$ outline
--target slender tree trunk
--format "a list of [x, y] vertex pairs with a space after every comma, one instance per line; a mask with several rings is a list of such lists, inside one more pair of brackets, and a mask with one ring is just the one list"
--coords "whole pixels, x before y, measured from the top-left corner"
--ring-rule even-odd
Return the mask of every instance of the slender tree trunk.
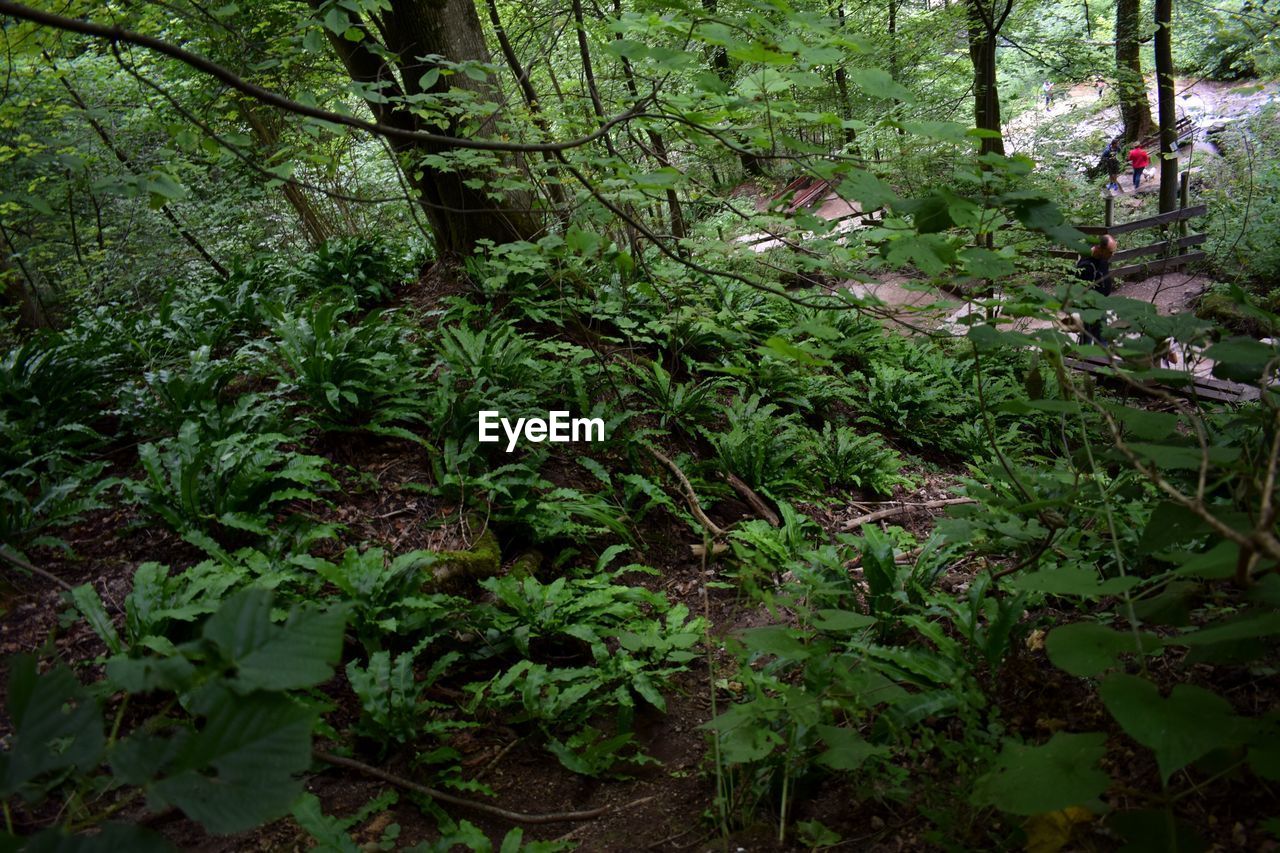
[[[711, 61], [712, 69], [723, 83], [727, 86], [731, 85], [733, 81], [733, 74], [729, 58], [726, 49], [723, 45], [718, 45], [711, 51]], [[744, 173], [749, 176], [757, 178], [766, 176], [765, 162], [759, 157], [748, 152], [739, 152], [738, 156]], [[702, 6], [709, 16], [714, 17], [717, 11], [717, 0], [702, 0]], [[744, 143], [739, 138], [739, 146], [745, 147]]]
[[[994, 18], [994, 10], [988, 11], [983, 5], [984, 0], [967, 0], [969, 51], [974, 73], [974, 104], [975, 126], [980, 129], [1002, 133], [997, 79], [996, 52], [998, 28], [1007, 16], [1011, 2], [998, 20]], [[981, 139], [980, 153], [1005, 154], [1002, 136]]]
[[35, 285], [25, 267], [21, 275], [11, 262], [11, 258], [17, 258], [16, 252], [10, 243], [7, 231], [0, 229], [0, 237], [4, 244], [0, 253], [0, 302], [17, 308], [17, 318], [19, 327], [29, 330], [33, 330], [50, 327], [50, 322]]
[[[57, 78], [77, 108], [81, 110], [90, 126], [105, 145], [125, 168], [134, 173], [139, 172], [129, 155], [118, 146], [107, 130], [92, 114], [89, 107], [64, 74], [58, 74]], [[160, 208], [160, 212], [184, 241], [220, 276], [225, 277], [230, 273], [179, 220], [168, 205]], [[47, 52], [44, 57], [56, 72], [57, 67]], [[101, 243], [101, 223], [99, 223], [99, 238]]]
[[1124, 137], [1130, 141], [1135, 141], [1149, 133], [1153, 124], [1140, 59], [1139, 22], [1140, 0], [1116, 0], [1116, 82], [1124, 128]]
[[[838, 64], [835, 69], [834, 78], [841, 101], [843, 119], [847, 122], [853, 119], [852, 104], [847, 81], [847, 73], [843, 64]], [[845, 147], [855, 147], [857, 135], [853, 128], [844, 128], [843, 133]], [[838, 19], [842, 31], [845, 25], [845, 13], [843, 1], [838, 6]]]
[[1174, 211], [1178, 206], [1178, 169], [1176, 127], [1175, 81], [1172, 54], [1172, 0], [1155, 0], [1155, 14], [1157, 29], [1155, 35], [1155, 56], [1158, 100], [1160, 177], [1159, 209], [1161, 213]]
[[[333, 229], [315, 207], [305, 192], [297, 185], [287, 181], [282, 186], [282, 193], [297, 216], [308, 243], [313, 248], [317, 248], [334, 235]], [[252, 131], [260, 149], [268, 157], [274, 154], [279, 144], [278, 117], [273, 113], [265, 113], [253, 102], [242, 100], [239, 105], [241, 115]]]
[[[540, 99], [532, 84], [528, 70], [524, 68], [515, 52], [498, 12], [496, 0], [487, 0], [486, 4], [489, 17], [503, 57], [515, 79], [524, 101], [536, 126], [544, 132], [549, 132], [549, 126], [545, 116], [542, 112]], [[548, 173], [553, 179], [543, 184], [552, 203], [562, 216], [567, 216], [567, 204], [563, 188], [556, 177], [558, 173], [555, 156], [549, 152], [543, 152], [543, 159], [548, 165]]]
[[[666, 196], [672, 236], [679, 240], [686, 238], [686, 228], [682, 207], [678, 196], [674, 189], [670, 188], [666, 190]], [[667, 168], [671, 165], [664, 139], [658, 132], [652, 129], [647, 129], [646, 134], [649, 140], [653, 155], [661, 167]], [[640, 98], [633, 69], [628, 59], [623, 57], [622, 62], [627, 89], [633, 100]], [[621, 15], [621, 0], [615, 0], [614, 7], [615, 14]], [[580, 8], [580, 0], [573, 0], [575, 9]], [[585, 55], [586, 47], [584, 41], [583, 50]]]

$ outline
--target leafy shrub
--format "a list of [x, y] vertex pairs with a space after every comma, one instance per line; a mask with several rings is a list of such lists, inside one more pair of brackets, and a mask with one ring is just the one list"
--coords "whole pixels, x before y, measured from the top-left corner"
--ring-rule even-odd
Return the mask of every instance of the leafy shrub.
[[421, 404], [414, 393], [420, 381], [407, 331], [390, 317], [373, 312], [358, 324], [344, 322], [352, 307], [342, 303], [320, 303], [305, 313], [285, 311], [273, 317], [272, 329], [277, 339], [265, 345], [267, 353], [276, 360], [283, 381], [282, 390], [300, 393], [314, 410], [318, 421], [324, 428], [339, 429], [361, 426], [375, 432], [417, 438], [401, 425], [420, 419]]
[[715, 454], [721, 469], [735, 474], [752, 487], [776, 495], [811, 488], [813, 472], [800, 461], [805, 448], [806, 431], [793, 416], [781, 415], [776, 404], [763, 404], [759, 397], [754, 395], [746, 399], [738, 398], [725, 410], [729, 429], [720, 433], [703, 431]]
[[881, 437], [873, 433], [860, 433], [851, 427], [837, 426], [827, 423], [820, 434], [815, 435], [811, 441], [811, 452], [817, 474], [827, 485], [862, 488], [881, 494], [890, 494], [896, 485], [911, 486], [911, 480], [901, 474], [905, 463], [897, 453], [886, 445]]
[[[685, 605], [670, 605], [664, 597], [641, 588], [618, 585], [614, 576], [603, 574], [579, 579], [560, 578], [546, 585], [531, 577], [520, 579], [508, 576], [482, 582], [497, 601], [478, 616], [486, 643], [499, 654], [517, 653], [520, 659], [487, 682], [471, 686], [473, 705], [504, 709], [521, 719], [534, 721], [549, 731], [578, 731], [580, 736], [557, 749], [553, 749], [568, 766], [595, 747], [597, 760], [603, 757], [599, 739], [581, 731], [596, 716], [612, 711], [622, 732], [629, 727], [637, 696], [659, 710], [667, 709], [661, 692], [697, 653], [692, 649], [702, 638], [706, 626], [702, 619], [690, 619]], [[602, 751], [611, 757], [628, 742], [624, 737]]]
[[391, 299], [397, 286], [404, 282], [410, 272], [407, 255], [383, 237], [352, 236], [330, 239], [309, 258], [305, 268], [307, 274], [322, 288], [335, 288], [351, 293], [360, 307], [364, 308], [385, 303]]
[[633, 383], [625, 389], [638, 395], [646, 404], [642, 410], [658, 415], [660, 429], [675, 426], [690, 431], [708, 418], [717, 405], [717, 393], [726, 380], [714, 378], [683, 382], [674, 381], [665, 368], [657, 360], [640, 365], [628, 363], [627, 367], [633, 376]]
[[268, 535], [275, 510], [291, 500], [320, 500], [317, 489], [338, 484], [325, 469], [325, 459], [288, 449], [289, 437], [276, 433], [256, 434], [239, 433], [217, 440], [207, 440], [196, 422], [184, 422], [175, 437], [139, 447], [139, 455], [146, 477], [124, 483], [127, 497], [178, 531], [234, 529], [262, 536]]
[[149, 436], [172, 434], [187, 420], [199, 420], [219, 409], [223, 390], [236, 373], [230, 362], [213, 359], [209, 346], [204, 346], [188, 354], [188, 363], [182, 368], [164, 368], [144, 373], [141, 381], [125, 384], [121, 390], [118, 411], [138, 435]]
[[[109, 788], [132, 787], [129, 799], [144, 792], [150, 809], [176, 807], [211, 833], [236, 833], [286, 814], [303, 789], [298, 777], [312, 764], [311, 739], [317, 713], [290, 695], [328, 680], [342, 647], [344, 609], [295, 608], [283, 626], [271, 622], [271, 593], [256, 588], [233, 595], [203, 622], [198, 639], [151, 654], [114, 654], [106, 665], [107, 679], [86, 689], [65, 666], [39, 673], [35, 659], [24, 655], [10, 660], [7, 703], [14, 730], [0, 757], [0, 793], [7, 798], [19, 793], [33, 803], [61, 797], [62, 808], [49, 809], [68, 825], [50, 827], [29, 840], [33, 847], [69, 845], [65, 830], [75, 821], [78, 829], [95, 828], [115, 811], [83, 812], [67, 806]], [[118, 715], [108, 739], [100, 698], [122, 690], [129, 694], [158, 693], [169, 700], [158, 713], [134, 715], [122, 729], [123, 715]], [[91, 841], [113, 849], [166, 850], [162, 838], [142, 828], [108, 823]]]
[[18, 466], [49, 450], [81, 448], [97, 444], [102, 438], [91, 428], [110, 388], [115, 369], [114, 361], [93, 350], [87, 351], [66, 341], [54, 333], [31, 339], [13, 348], [0, 359], [0, 433], [7, 445], [0, 449], [0, 460], [7, 469]]
[[47, 535], [37, 535], [49, 529], [75, 524], [85, 512], [105, 506], [100, 498], [111, 483], [100, 479], [105, 466], [101, 463], [89, 463], [76, 469], [57, 463], [45, 466], [48, 458], [32, 460], [26, 465], [6, 471], [0, 478], [0, 542], [17, 547], [28, 545], [62, 545], [62, 541]]

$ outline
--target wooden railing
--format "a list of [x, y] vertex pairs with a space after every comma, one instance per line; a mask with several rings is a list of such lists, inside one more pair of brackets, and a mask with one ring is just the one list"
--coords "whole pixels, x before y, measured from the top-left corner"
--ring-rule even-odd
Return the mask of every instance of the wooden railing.
[[[1138, 220], [1117, 224], [1113, 222], [1113, 198], [1107, 197], [1105, 201], [1105, 224], [1100, 226], [1077, 226], [1078, 230], [1089, 235], [1120, 235], [1159, 227], [1164, 233], [1159, 241], [1119, 251], [1112, 258], [1112, 264], [1150, 255], [1160, 255], [1161, 257], [1111, 268], [1111, 277], [1116, 280], [1131, 277], [1144, 277], [1187, 266], [1192, 263], [1207, 260], [1207, 255], [1202, 251], [1188, 251], [1193, 247], [1201, 245], [1207, 241], [1207, 235], [1189, 233], [1189, 220], [1207, 213], [1207, 205], [1188, 205], [1189, 172], [1180, 174], [1180, 209]], [[1051, 256], [1067, 258], [1080, 257], [1075, 251], [1054, 249], [1050, 251]]]

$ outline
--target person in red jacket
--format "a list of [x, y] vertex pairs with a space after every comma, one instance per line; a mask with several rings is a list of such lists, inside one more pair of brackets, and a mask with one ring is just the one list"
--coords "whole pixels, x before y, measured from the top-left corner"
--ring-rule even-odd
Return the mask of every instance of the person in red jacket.
[[1150, 159], [1147, 151], [1143, 148], [1141, 144], [1136, 144], [1129, 153], [1129, 161], [1133, 169], [1133, 185], [1135, 192], [1139, 187], [1141, 182], [1143, 170], [1150, 165]]

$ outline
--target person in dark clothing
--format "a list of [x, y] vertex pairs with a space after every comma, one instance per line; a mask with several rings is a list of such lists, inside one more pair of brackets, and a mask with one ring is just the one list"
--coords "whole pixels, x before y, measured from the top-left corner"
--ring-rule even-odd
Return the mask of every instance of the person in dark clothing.
[[[1113, 289], [1113, 281], [1111, 277], [1110, 261], [1117, 248], [1117, 241], [1110, 235], [1103, 235], [1093, 247], [1089, 256], [1080, 258], [1076, 265], [1076, 276], [1089, 285], [1091, 289], [1105, 296], [1110, 295]], [[1102, 320], [1086, 323], [1084, 327], [1086, 339], [1099, 344], [1103, 344], [1102, 331]]]
[[1112, 145], [1109, 144], [1102, 154], [1100, 166], [1107, 176], [1108, 180], [1105, 188], [1109, 191], [1121, 192], [1118, 180], [1121, 170], [1121, 165]]

